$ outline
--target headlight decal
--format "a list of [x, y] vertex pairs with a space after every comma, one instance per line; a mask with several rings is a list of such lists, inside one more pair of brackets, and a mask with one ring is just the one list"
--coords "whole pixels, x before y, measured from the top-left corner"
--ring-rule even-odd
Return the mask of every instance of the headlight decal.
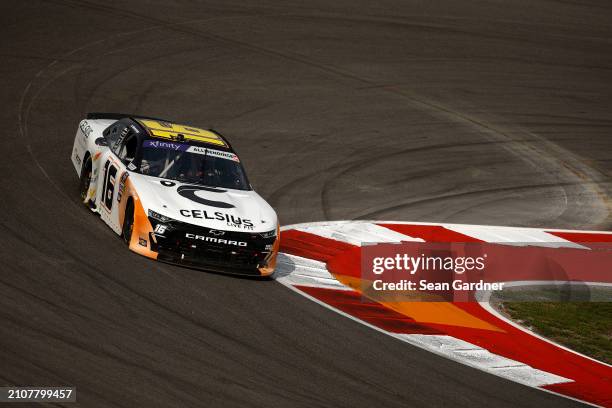
[[277, 230], [275, 229], [270, 231], [259, 233], [259, 234], [262, 238], [266, 239], [271, 238], [276, 236], [277, 232]]
[[149, 217], [150, 217], [158, 221], [165, 223], [169, 222], [174, 221], [172, 218], [165, 216], [154, 211], [149, 209], [148, 212]]

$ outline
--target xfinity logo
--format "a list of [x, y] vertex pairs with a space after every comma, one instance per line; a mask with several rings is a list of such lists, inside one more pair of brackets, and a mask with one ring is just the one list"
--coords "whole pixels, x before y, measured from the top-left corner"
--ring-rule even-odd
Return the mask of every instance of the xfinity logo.
[[184, 150], [185, 145], [177, 143], [167, 142], [155, 140], [147, 140], [144, 145], [144, 147], [162, 148], [167, 149], [178, 151], [179, 150]]
[[[247, 247], [247, 242], [223, 239], [219, 238], [200, 235], [190, 233], [186, 233], [185, 237], [190, 239], [201, 240], [207, 242], [222, 244], [227, 245], [231, 245], [243, 247]], [[218, 232], [224, 232], [222, 231], [217, 231]], [[213, 230], [211, 231], [215, 231], [217, 230]]]
[[166, 142], [158, 142], [156, 141], [151, 143], [152, 146], [176, 150], [180, 149], [181, 145], [179, 144], [170, 143]]

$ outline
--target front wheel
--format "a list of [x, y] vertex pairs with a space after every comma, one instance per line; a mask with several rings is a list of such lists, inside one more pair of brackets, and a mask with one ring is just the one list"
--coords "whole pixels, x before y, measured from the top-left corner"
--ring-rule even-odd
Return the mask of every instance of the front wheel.
[[134, 209], [132, 201], [129, 201], [126, 208], [125, 215], [122, 232], [123, 238], [127, 245], [130, 245], [131, 238], [133, 230], [134, 220]]
[[80, 199], [84, 204], [89, 206], [89, 201], [88, 194], [92, 176], [92, 162], [91, 157], [88, 157], [84, 163], [81, 171], [80, 180], [80, 187], [79, 185], [80, 193]]

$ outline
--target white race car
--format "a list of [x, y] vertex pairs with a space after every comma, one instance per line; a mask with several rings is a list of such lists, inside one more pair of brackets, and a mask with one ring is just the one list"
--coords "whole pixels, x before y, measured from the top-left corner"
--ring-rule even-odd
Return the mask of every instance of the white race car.
[[120, 114], [90, 113], [79, 125], [73, 147], [72, 162], [80, 178], [81, 200], [118, 234], [122, 236], [131, 250], [149, 258], [208, 270], [258, 276], [267, 276], [273, 273], [279, 246], [279, 226], [276, 213], [267, 202], [252, 189], [240, 160], [226, 139], [214, 131], [176, 124], [165, 120]]

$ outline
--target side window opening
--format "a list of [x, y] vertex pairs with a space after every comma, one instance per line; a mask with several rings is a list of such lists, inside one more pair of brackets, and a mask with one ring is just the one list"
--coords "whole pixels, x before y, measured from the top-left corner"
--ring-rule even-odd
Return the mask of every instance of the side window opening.
[[118, 121], [110, 126], [104, 130], [103, 134], [105, 137], [109, 146], [116, 152], [116, 148], [118, 147], [118, 143], [120, 140], [120, 135], [128, 128], [125, 124]]
[[135, 134], [129, 133], [124, 139], [123, 143], [121, 144], [120, 149], [117, 154], [120, 159], [124, 164], [128, 164], [134, 160], [136, 155], [138, 144], [138, 139]]

